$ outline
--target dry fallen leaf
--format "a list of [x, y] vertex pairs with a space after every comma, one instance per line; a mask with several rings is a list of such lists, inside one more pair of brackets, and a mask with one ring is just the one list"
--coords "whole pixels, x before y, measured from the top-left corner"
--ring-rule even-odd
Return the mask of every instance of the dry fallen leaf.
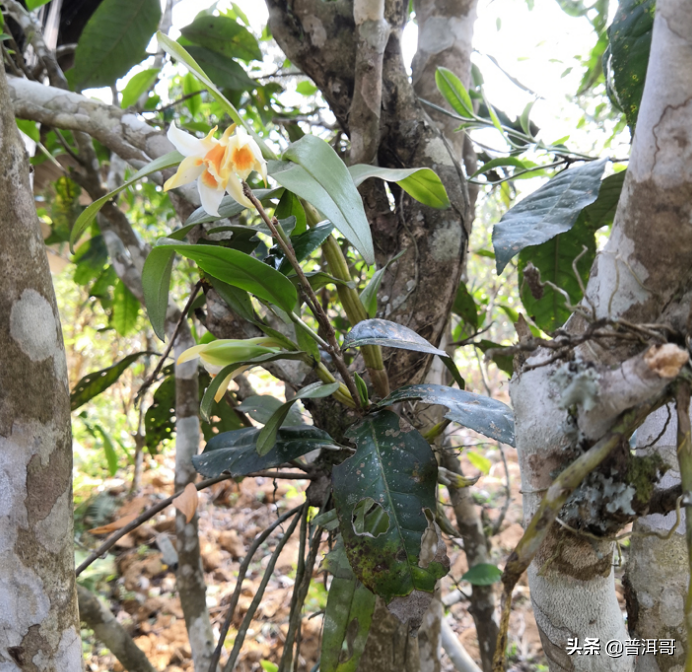
[[192, 519], [196, 511], [198, 503], [198, 492], [194, 484], [188, 483], [181, 494], [173, 500], [174, 507], [186, 516], [186, 522], [189, 523]]
[[131, 514], [123, 517], [106, 525], [91, 529], [89, 532], [94, 535], [104, 534], [108, 534], [124, 527], [133, 521], [138, 517], [138, 513], [131, 513]]

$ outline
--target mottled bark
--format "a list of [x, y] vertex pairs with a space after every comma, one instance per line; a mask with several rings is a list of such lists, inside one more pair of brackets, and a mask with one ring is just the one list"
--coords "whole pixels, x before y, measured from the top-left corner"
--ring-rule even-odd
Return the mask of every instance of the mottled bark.
[[69, 395], [66, 361], [58, 311], [29, 179], [29, 163], [14, 120], [4, 71], [0, 71], [0, 502], [0, 666], [4, 670], [77, 672], [83, 669], [74, 572], [72, 498], [72, 461]]
[[[692, 131], [689, 124], [692, 94], [692, 17], [682, 0], [661, 0], [657, 5], [649, 67], [628, 172], [609, 241], [595, 261], [587, 289], [588, 305], [593, 305], [597, 316], [647, 323], [664, 320], [684, 333], [690, 304], [686, 294], [692, 279], [692, 225]], [[534, 612], [551, 670], [633, 670], [633, 657], [594, 660], [586, 656], [569, 656], [564, 652], [568, 637], [598, 637], [603, 641], [627, 638], [615, 593], [612, 569], [612, 543], [600, 542], [553, 528], [530, 567], [529, 576]], [[552, 479], [551, 474], [564, 468], [579, 452], [574, 422], [560, 404], [563, 388], [553, 376], [557, 364], [515, 375], [510, 390], [515, 409], [517, 437], [526, 518], [531, 516]], [[605, 391], [606, 370], [618, 366], [643, 346], [617, 344], [607, 350], [590, 344], [579, 349], [575, 368], [582, 370], [596, 365], [596, 398]], [[604, 422], [592, 422], [582, 412], [578, 428], [582, 435], [594, 437], [605, 432]], [[586, 320], [574, 317], [568, 325], [574, 334], [584, 330]], [[585, 494], [589, 504], [599, 507], [601, 495]], [[623, 499], [614, 513], [624, 514], [629, 507]], [[541, 353], [528, 360], [528, 366], [546, 355]]]
[[[640, 639], [672, 639], [676, 641], [674, 655], [646, 654], [639, 657], [636, 672], [671, 672], [684, 666], [687, 647], [684, 619], [684, 605], [689, 582], [688, 555], [685, 539], [685, 512], [683, 508], [680, 524], [667, 540], [657, 535], [666, 535], [675, 527], [676, 513], [672, 512], [665, 515], [654, 513], [643, 517], [634, 522], [624, 583], [627, 606], [629, 636]], [[663, 408], [650, 415], [637, 433], [638, 456], [649, 457], [657, 453], [670, 468], [656, 487], [667, 488], [680, 483], [679, 469], [677, 465], [676, 444], [677, 421], [674, 406]]]
[[118, 622], [113, 613], [102, 604], [95, 595], [82, 586], [77, 586], [80, 618], [88, 627], [94, 631], [94, 636], [106, 646], [128, 672], [155, 672], [153, 667], [142, 650], [137, 646], [132, 638], [122, 625]]

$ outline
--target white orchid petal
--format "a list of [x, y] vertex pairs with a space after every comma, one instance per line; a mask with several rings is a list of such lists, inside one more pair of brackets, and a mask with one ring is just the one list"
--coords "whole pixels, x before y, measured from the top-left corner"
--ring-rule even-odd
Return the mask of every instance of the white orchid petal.
[[187, 156], [180, 164], [176, 173], [164, 183], [164, 192], [192, 182], [199, 177], [204, 170], [204, 165], [201, 158], [193, 156]]
[[219, 212], [218, 209], [224, 195], [224, 190], [222, 189], [210, 187], [204, 181], [204, 173], [199, 176], [197, 183], [202, 207], [209, 214], [215, 216], [219, 216]]
[[177, 150], [182, 154], [187, 157], [195, 156], [201, 158], [205, 155], [207, 150], [205, 142], [179, 129], [174, 122], [170, 124], [167, 134], [167, 137]]
[[247, 208], [253, 208], [253, 203], [244, 195], [242, 184], [236, 174], [230, 173], [228, 177], [228, 181], [226, 185], [226, 190], [231, 196], [236, 201]]

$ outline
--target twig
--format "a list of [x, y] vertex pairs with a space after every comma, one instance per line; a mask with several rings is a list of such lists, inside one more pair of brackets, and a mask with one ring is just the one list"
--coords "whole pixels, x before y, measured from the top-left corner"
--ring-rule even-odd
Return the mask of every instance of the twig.
[[498, 533], [508, 510], [511, 500], [511, 490], [510, 475], [507, 461], [503, 445], [499, 441], [497, 445], [500, 452], [504, 468], [506, 479], [505, 489], [506, 493], [505, 501], [497, 520], [494, 524], [490, 536], [492, 537]]
[[[273, 573], [275, 565], [282, 550], [288, 540], [292, 535], [296, 527], [299, 520], [299, 516], [295, 516], [292, 521], [286, 532], [279, 541], [271, 557], [260, 584], [242, 622], [237, 634], [232, 651], [224, 668], [224, 672], [233, 672], [239, 654], [250, 624], [261, 601], [270, 577]], [[299, 509], [307, 508], [307, 504], [303, 504]]]
[[186, 94], [171, 102], [163, 106], [158, 107], [151, 111], [156, 113], [165, 111], [185, 101], [203, 93], [208, 92], [206, 88], [197, 91]]
[[165, 361], [174, 345], [180, 329], [186, 316], [202, 285], [201, 279], [196, 284], [192, 291], [188, 300], [179, 317], [172, 335], [156, 367], [152, 373], [144, 382], [138, 391], [135, 400], [137, 402], [154, 382], [163, 367]]
[[361, 408], [360, 398], [354, 381], [341, 355], [334, 330], [329, 319], [313, 289], [305, 275], [297, 259], [290, 241], [279, 227], [278, 220], [269, 217], [260, 202], [255, 196], [247, 183], [243, 182], [244, 193], [253, 204], [294, 269], [309, 300], [313, 313], [325, 331], [328, 341], [328, 351], [337, 369], [341, 375], [352, 397], [357, 409]]
[[236, 609], [242, 589], [242, 585], [249, 566], [251, 561], [259, 547], [280, 524], [290, 517], [296, 514], [302, 509], [304, 505], [300, 505], [280, 516], [257, 537], [249, 549], [239, 568], [234, 592], [231, 598], [226, 616], [220, 630], [219, 641], [213, 655], [210, 667], [208, 672], [217, 672], [221, 651]]
[[[182, 493], [184, 489], [183, 487], [171, 496], [165, 499], [146, 510], [130, 523], [115, 532], [109, 537], [76, 568], [75, 575], [79, 576], [84, 570], [105, 553], [121, 538], [153, 517], [172, 503], [174, 499]], [[202, 481], [194, 485], [199, 492], [219, 482], [233, 478], [231, 474], [225, 474], [220, 476]]]

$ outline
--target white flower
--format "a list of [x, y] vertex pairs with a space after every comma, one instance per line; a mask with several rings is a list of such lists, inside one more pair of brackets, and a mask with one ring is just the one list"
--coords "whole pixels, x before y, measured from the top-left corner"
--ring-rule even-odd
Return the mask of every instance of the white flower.
[[246, 179], [253, 170], [260, 173], [266, 183], [266, 163], [257, 144], [242, 127], [237, 128], [235, 135], [231, 135], [236, 125], [227, 128], [220, 141], [212, 137], [218, 127], [214, 127], [206, 137], [200, 140], [179, 129], [172, 122], [167, 134], [169, 140], [184, 157], [175, 175], [165, 182], [164, 191], [184, 185], [197, 180], [202, 206], [207, 213], [215, 216], [219, 215], [218, 209], [225, 192], [229, 193], [235, 201], [251, 209], [252, 203], [243, 193], [242, 180]]

